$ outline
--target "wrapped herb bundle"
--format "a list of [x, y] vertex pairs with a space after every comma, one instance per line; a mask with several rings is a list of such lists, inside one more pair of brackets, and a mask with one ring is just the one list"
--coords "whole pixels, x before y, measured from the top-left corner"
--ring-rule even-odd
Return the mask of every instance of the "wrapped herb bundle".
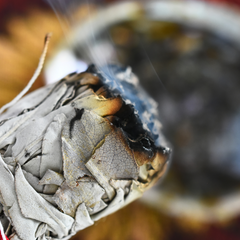
[[78, 231], [92, 225], [95, 221], [116, 211], [137, 198], [157, 180], [163, 175], [166, 169], [170, 151], [161, 133], [161, 125], [157, 119], [156, 104], [138, 85], [138, 80], [129, 68], [124, 68], [111, 65], [98, 71], [94, 66], [90, 66], [86, 72], [80, 73], [73, 73], [56, 83], [42, 88], [26, 96], [0, 116], [0, 218], [1, 222], [8, 238], [18, 240], [68, 239]]

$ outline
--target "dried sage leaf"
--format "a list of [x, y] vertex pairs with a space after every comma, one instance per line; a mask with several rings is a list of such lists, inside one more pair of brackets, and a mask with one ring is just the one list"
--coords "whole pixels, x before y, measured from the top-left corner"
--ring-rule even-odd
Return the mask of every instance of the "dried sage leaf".
[[93, 220], [92, 220], [86, 207], [85, 203], [80, 203], [78, 207], [76, 212], [75, 221], [72, 229], [73, 233], [75, 233], [85, 228], [94, 224]]
[[61, 135], [62, 129], [63, 126], [66, 120], [66, 116], [62, 113], [61, 113], [57, 115], [56, 115], [53, 120], [47, 128], [42, 142], [42, 152], [40, 170], [40, 177], [42, 177], [48, 169], [49, 169], [53, 170], [57, 172], [61, 172], [62, 170], [62, 160], [61, 147], [61, 143], [59, 140]]
[[43, 223], [39, 225], [35, 233], [35, 237], [37, 238], [44, 234], [46, 232], [47, 228], [47, 224], [45, 223]]
[[6, 164], [3, 160], [1, 156], [0, 157], [0, 192], [2, 201], [4, 201], [0, 203], [4, 205], [2, 206], [6, 206], [11, 207], [16, 200], [16, 196], [14, 186], [14, 177], [12, 173], [8, 168]]
[[53, 198], [54, 200], [62, 211], [67, 214], [73, 217], [75, 217], [76, 210], [80, 203], [85, 203], [86, 207], [87, 207], [89, 214], [92, 214], [99, 211], [103, 209], [106, 205], [101, 204], [102, 200], [101, 199], [102, 197], [105, 192], [103, 188], [101, 188], [97, 182], [93, 180], [88, 180], [90, 181], [81, 181], [77, 183], [78, 185], [71, 189], [65, 181], [59, 189], [58, 189]]
[[154, 103], [136, 83], [136, 77], [129, 69], [110, 65], [109, 70], [114, 75], [108, 75], [102, 70], [97, 70], [94, 66], [90, 66], [86, 72], [70, 74], [55, 84], [43, 88], [24, 97], [0, 116], [0, 220], [5, 229], [10, 223], [11, 227], [8, 236], [10, 240], [67, 240], [77, 232], [91, 225], [99, 219], [116, 211], [142, 195], [144, 191], [153, 185], [166, 171], [170, 151], [161, 133]]
[[14, 203], [9, 210], [8, 209], [9, 215], [12, 221], [12, 223], [11, 223], [17, 234], [20, 239], [24, 239], [35, 240], [35, 233], [40, 223], [41, 222], [34, 220], [36, 219], [32, 219], [24, 217], [20, 208], [17, 202], [14, 202]]
[[53, 184], [59, 186], [63, 183], [64, 179], [63, 175], [50, 169], [48, 169], [41, 180], [39, 182], [40, 185], [51, 184]]
[[30, 185], [27, 181], [24, 176], [20, 165], [16, 166], [15, 179], [15, 183], [16, 193], [21, 211], [24, 217], [33, 219], [40, 222], [47, 223], [50, 228], [53, 229], [55, 234], [61, 238], [67, 235], [70, 230], [73, 223], [73, 219], [69, 216], [62, 213], [54, 207], [39, 195]]
[[87, 110], [82, 109], [76, 111], [74, 116], [70, 116], [68, 123], [64, 127], [62, 133], [62, 142], [63, 160], [63, 164], [64, 176], [66, 179], [67, 184], [71, 187], [75, 187], [77, 179], [86, 175], [91, 176], [90, 172], [88, 170], [85, 166], [85, 164], [90, 157], [94, 150], [100, 142], [111, 130], [111, 127], [108, 121], [102, 118], [95, 113]]
[[[102, 146], [98, 148], [92, 156], [90, 160], [86, 164], [87, 168], [89, 163], [90, 162], [95, 165], [99, 172], [107, 178], [108, 182], [112, 179], [137, 179], [139, 174], [139, 168], [134, 158], [134, 155], [127, 142], [121, 130], [115, 128], [112, 132], [107, 135]], [[95, 173], [91, 172], [93, 175], [95, 178]]]
[[22, 166], [22, 167], [25, 171], [30, 172], [35, 176], [39, 178], [40, 178], [40, 168], [41, 156], [36, 156], [38, 157], [35, 157], [30, 160], [23, 165]]
[[31, 173], [24, 170], [22, 170], [25, 178], [26, 178], [26, 179], [34, 189], [38, 192], [42, 192], [43, 190], [43, 185], [42, 187], [39, 183], [39, 178], [36, 177], [32, 174]]
[[96, 221], [116, 211], [123, 207], [125, 205], [124, 200], [124, 193], [123, 189], [120, 188], [116, 190], [116, 195], [115, 197], [108, 206], [105, 211], [103, 211], [97, 214], [92, 217], [93, 221]]

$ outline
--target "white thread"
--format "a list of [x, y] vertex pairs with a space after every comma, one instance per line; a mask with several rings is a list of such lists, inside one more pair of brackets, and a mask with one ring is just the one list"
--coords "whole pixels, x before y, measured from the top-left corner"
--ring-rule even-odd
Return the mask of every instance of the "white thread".
[[51, 36], [51, 34], [47, 34], [45, 38], [44, 48], [41, 56], [39, 60], [38, 66], [29, 82], [25, 88], [10, 102], [4, 105], [0, 110], [0, 114], [5, 110], [10, 107], [17, 103], [29, 90], [32, 86], [40, 74], [43, 67], [44, 62], [46, 55], [48, 47], [49, 40]]

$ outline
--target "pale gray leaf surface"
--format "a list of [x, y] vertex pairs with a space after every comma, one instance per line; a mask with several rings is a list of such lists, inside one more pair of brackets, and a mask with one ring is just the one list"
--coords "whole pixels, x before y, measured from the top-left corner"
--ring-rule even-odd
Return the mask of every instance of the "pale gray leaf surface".
[[30, 172], [35, 176], [39, 178], [40, 178], [40, 166], [41, 156], [38, 156], [34, 158], [27, 162], [23, 165], [22, 164], [22, 168], [26, 171]]
[[81, 110], [77, 109], [75, 115], [69, 116], [69, 120], [64, 127], [62, 133], [62, 141], [63, 161], [64, 176], [69, 186], [74, 187], [76, 186], [76, 182], [78, 178], [87, 175], [91, 176], [88, 170], [85, 166], [86, 161], [89, 159], [95, 148], [104, 138], [111, 130], [110, 125], [108, 121], [100, 117], [96, 114], [90, 111], [86, 110]]
[[39, 195], [43, 197], [43, 198], [54, 206], [56, 207], [57, 205], [53, 199], [53, 195], [46, 194], [40, 193]]
[[2, 208], [4, 215], [5, 213], [5, 215], [9, 220], [9, 216], [8, 212], [9, 206], [6, 206], [4, 202], [3, 197], [0, 191], [0, 203], [3, 203], [1, 204], [3, 208], [3, 210]]
[[41, 180], [40, 179], [39, 184], [43, 185], [48, 184], [53, 184], [59, 186], [63, 183], [64, 179], [63, 175], [57, 172], [53, 171], [49, 169], [48, 169]]
[[68, 88], [66, 92], [65, 92], [64, 96], [61, 97], [55, 106], [54, 109], [56, 109], [60, 107], [64, 104], [69, 101], [74, 97], [75, 93], [75, 87], [74, 85], [69, 87]]
[[53, 238], [49, 237], [47, 237], [44, 235], [46, 234], [42, 235], [36, 240], [51, 240]]
[[16, 165], [15, 159], [12, 157], [5, 157], [7, 158], [3, 157], [4, 162], [9, 165], [14, 166]]
[[101, 171], [100, 172], [98, 168], [91, 160], [91, 158], [86, 164], [86, 166], [88, 169], [92, 174], [99, 184], [104, 188], [109, 199], [110, 200], [112, 200], [115, 195], [115, 189], [110, 185], [109, 180]]
[[86, 207], [85, 203], [80, 203], [78, 207], [76, 212], [75, 221], [73, 225], [72, 232], [76, 233], [77, 232], [83, 229], [84, 229], [89, 226], [93, 225], [94, 223], [89, 215], [88, 211]]
[[[37, 229], [40, 222], [33, 219], [31, 219], [24, 217], [17, 202], [17, 200], [8, 211], [12, 222], [13, 227], [15, 228], [18, 235], [20, 239], [27, 240], [36, 240], [35, 235], [35, 233]], [[30, 203], [26, 203], [24, 204], [28, 204]]]
[[0, 154], [0, 192], [0, 193], [4, 202], [3, 204], [6, 206], [10, 206], [11, 207], [16, 200], [16, 196], [14, 186], [14, 177], [10, 170], [9, 170], [7, 166], [4, 162]]
[[129, 147], [127, 142], [121, 130], [116, 129], [110, 133], [105, 139], [105, 141], [101, 147], [97, 149], [89, 161], [93, 163], [96, 167], [108, 180], [113, 179], [138, 179], [139, 169], [134, 158], [132, 151]]
[[11, 119], [6, 122], [1, 126], [0, 131], [0, 148], [2, 148], [4, 147], [12, 141], [10, 140], [15, 138], [10, 136], [18, 129], [25, 123], [25, 124], [29, 122], [28, 121], [36, 112], [36, 110], [32, 110], [34, 111], [29, 112]]
[[[41, 153], [41, 149], [43, 136], [43, 132], [45, 129], [48, 122], [44, 121], [44, 119], [40, 119], [37, 124], [34, 122], [32, 122], [24, 128], [17, 132], [16, 135], [16, 141], [13, 146], [12, 149], [13, 153], [13, 157], [15, 158], [16, 163], [18, 162], [22, 165], [31, 157], [37, 153], [37, 152]], [[28, 133], [31, 132], [31, 134]]]
[[61, 133], [63, 125], [66, 120], [66, 116], [62, 113], [57, 115], [56, 115], [53, 120], [48, 127], [44, 136], [42, 144], [42, 152], [40, 170], [40, 176], [43, 177], [43, 176], [48, 169], [50, 169], [60, 173], [61, 171], [62, 173], [62, 167], [63, 163], [62, 162], [61, 143], [60, 141]]
[[31, 173], [24, 170], [22, 170], [24, 175], [24, 176], [30, 185], [38, 192], [42, 192], [43, 190], [43, 186], [39, 184], [39, 178], [36, 177], [32, 174]]
[[133, 180], [131, 186], [129, 194], [126, 196], [125, 200], [125, 204], [128, 204], [141, 197], [144, 191], [144, 184], [142, 184], [138, 182]]
[[59, 186], [54, 184], [47, 184], [49, 185], [44, 185], [43, 189], [43, 193], [46, 194], [51, 194], [51, 195], [55, 194], [55, 193], [57, 190]]
[[65, 181], [60, 188], [57, 191], [54, 196], [54, 200], [62, 211], [67, 214], [73, 217], [75, 217], [76, 210], [79, 205], [79, 204], [84, 202], [90, 213], [91, 209], [93, 211], [100, 211], [103, 206], [100, 202], [102, 201], [101, 198], [105, 192], [103, 188], [100, 187], [98, 183], [93, 180], [88, 180], [90, 181], [80, 181], [76, 187], [72, 188], [69, 187]]
[[4, 147], [10, 140], [6, 141], [12, 134], [15, 131], [20, 128], [21, 129], [28, 125], [30, 121], [41, 118], [47, 115], [54, 107], [57, 103], [59, 99], [59, 96], [63, 96], [61, 95], [64, 94], [67, 89], [66, 83], [61, 86], [57, 90], [52, 92], [52, 94], [35, 109], [9, 120], [3, 124], [3, 125], [0, 129], [0, 147]]
[[10, 157], [12, 156], [12, 145], [9, 145], [7, 148], [7, 149], [3, 156], [5, 157], [3, 158]]
[[20, 165], [18, 165], [15, 174], [15, 187], [19, 205], [21, 209], [22, 214], [27, 218], [34, 219], [41, 222], [46, 223], [53, 229], [55, 234], [56, 234], [61, 238], [68, 235], [68, 233], [71, 228], [74, 221], [71, 217], [67, 215], [62, 213], [54, 207], [38, 194], [30, 185], [25, 179]]
[[111, 179], [110, 182], [111, 185], [116, 189], [120, 188], [124, 190], [125, 195], [129, 193], [130, 187], [132, 183], [132, 180], [119, 180]]
[[37, 108], [36, 116], [34, 116], [34, 119], [36, 119], [40, 117], [42, 117], [46, 115], [53, 110], [57, 103], [58, 103], [59, 99], [59, 97], [64, 95], [68, 88], [66, 84], [63, 81], [62, 83], [58, 82], [61, 83], [56, 85], [57, 87], [52, 89], [51, 93]]
[[[108, 205], [101, 199], [100, 201], [91, 207], [88, 207], [88, 211], [90, 215], [93, 215], [99, 212], [100, 211], [101, 211], [107, 207]], [[102, 197], [103, 199], [103, 196]]]
[[33, 121], [32, 121], [24, 127], [18, 130], [15, 135], [16, 141], [13, 146], [12, 149], [13, 153], [13, 157], [16, 157], [16, 161], [20, 163], [21, 165], [28, 161], [29, 157], [32, 153], [32, 150], [30, 153], [26, 152], [29, 149], [33, 148], [34, 150], [39, 147], [41, 151], [42, 141], [47, 128], [49, 125], [53, 120], [57, 114], [62, 113], [68, 113], [74, 110], [71, 106], [67, 106], [50, 113], [44, 117], [39, 118]]
[[103, 211], [91, 217], [93, 221], [96, 221], [116, 211], [123, 207], [125, 205], [124, 202], [124, 193], [123, 189], [120, 188], [116, 190], [116, 195], [113, 200], [109, 203], [108, 207]]
[[45, 233], [47, 229], [47, 224], [45, 223], [41, 223], [38, 227], [36, 231], [35, 236], [37, 238], [44, 234], [45, 234]]
[[55, 82], [55, 84], [40, 88], [35, 91], [28, 94], [18, 101], [18, 104], [15, 105], [9, 108], [8, 111], [7, 111], [0, 115], [0, 121], [6, 119], [10, 118], [15, 117], [25, 109], [28, 109], [33, 107], [37, 105], [48, 95], [50, 91], [56, 84]]
[[15, 170], [15, 167], [11, 165], [7, 165], [8, 168], [13, 174]]

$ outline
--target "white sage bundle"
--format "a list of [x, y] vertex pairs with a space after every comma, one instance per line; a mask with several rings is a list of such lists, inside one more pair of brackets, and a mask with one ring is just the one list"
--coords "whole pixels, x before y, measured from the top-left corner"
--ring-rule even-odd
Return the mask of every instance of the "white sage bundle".
[[110, 65], [104, 70], [97, 70], [94, 66], [90, 66], [86, 72], [71, 74], [53, 85], [46, 86], [24, 97], [0, 116], [0, 219], [6, 234], [12, 240], [23, 240], [68, 239], [78, 231], [92, 225], [95, 221], [116, 211], [137, 198], [158, 179], [165, 173], [170, 151], [161, 133], [161, 126], [157, 119], [156, 104], [139, 86], [137, 78], [130, 69]]

